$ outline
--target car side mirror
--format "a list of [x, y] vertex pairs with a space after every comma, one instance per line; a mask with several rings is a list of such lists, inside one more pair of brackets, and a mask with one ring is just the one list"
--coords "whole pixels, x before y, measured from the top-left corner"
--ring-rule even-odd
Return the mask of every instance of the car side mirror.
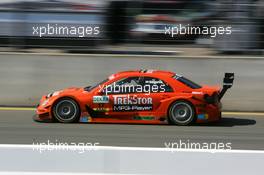
[[101, 90], [103, 91], [98, 91], [98, 95], [106, 95], [106, 94], [105, 90]]

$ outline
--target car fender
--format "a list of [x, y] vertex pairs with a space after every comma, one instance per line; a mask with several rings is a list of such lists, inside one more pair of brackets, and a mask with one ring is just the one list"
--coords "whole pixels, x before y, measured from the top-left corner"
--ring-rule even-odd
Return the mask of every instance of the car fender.
[[160, 105], [159, 110], [161, 110], [165, 113], [167, 113], [168, 110], [172, 104], [174, 102], [178, 100], [185, 100], [191, 103], [194, 107], [194, 109], [196, 105], [201, 103], [201, 101], [198, 101], [193, 98], [194, 95], [190, 94], [185, 94], [187, 95], [179, 95], [164, 99], [160, 101]]

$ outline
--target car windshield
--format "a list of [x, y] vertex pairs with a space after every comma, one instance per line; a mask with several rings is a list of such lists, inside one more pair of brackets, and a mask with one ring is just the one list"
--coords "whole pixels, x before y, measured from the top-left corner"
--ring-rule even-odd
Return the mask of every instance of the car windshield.
[[106, 78], [108, 79], [105, 79], [102, 81], [92, 86], [88, 86], [83, 89], [86, 91], [90, 91], [94, 89], [100, 85], [108, 81], [110, 79]]
[[179, 81], [189, 87], [193, 89], [198, 89], [202, 87], [198, 84], [182, 76], [176, 74], [172, 77], [175, 79]]

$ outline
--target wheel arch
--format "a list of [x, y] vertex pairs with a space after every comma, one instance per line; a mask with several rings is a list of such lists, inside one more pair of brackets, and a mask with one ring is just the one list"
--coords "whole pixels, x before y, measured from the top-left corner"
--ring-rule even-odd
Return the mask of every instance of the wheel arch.
[[182, 101], [186, 102], [191, 105], [191, 106], [194, 110], [194, 123], [197, 119], [197, 110], [195, 106], [191, 101], [189, 98], [179, 98], [172, 100], [168, 106], [166, 114], [168, 115], [166, 117], [169, 122], [169, 111], [172, 105], [176, 102]]
[[72, 96], [61, 96], [59, 97], [53, 101], [53, 102], [50, 108], [51, 110], [50, 109], [52, 120], [56, 120], [54, 116], [53, 109], [54, 105], [56, 105], [56, 103], [62, 99], [67, 98], [72, 100], [75, 101], [78, 106], [80, 110], [80, 115], [79, 113], [80, 116], [78, 117], [81, 117], [82, 109], [81, 104], [80, 106], [80, 102], [79, 99], [78, 101], [76, 97]]

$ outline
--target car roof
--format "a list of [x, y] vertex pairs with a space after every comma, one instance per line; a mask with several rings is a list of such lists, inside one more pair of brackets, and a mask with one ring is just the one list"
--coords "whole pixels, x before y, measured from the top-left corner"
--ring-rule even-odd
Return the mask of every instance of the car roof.
[[125, 71], [119, 72], [115, 74], [115, 77], [122, 76], [140, 76], [144, 75], [144, 76], [148, 75], [155, 76], [165, 76], [170, 77], [174, 75], [175, 75], [175, 73], [170, 71], [157, 70], [145, 69], [141, 69], [139, 70], [135, 70]]

